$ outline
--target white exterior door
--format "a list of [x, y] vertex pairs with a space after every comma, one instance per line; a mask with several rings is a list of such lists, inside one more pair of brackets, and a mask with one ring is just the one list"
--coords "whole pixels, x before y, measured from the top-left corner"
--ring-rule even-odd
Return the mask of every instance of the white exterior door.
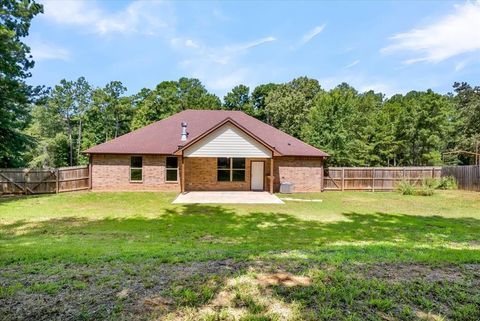
[[259, 161], [252, 161], [251, 164], [251, 190], [258, 190], [263, 191], [264, 189], [264, 164], [266, 163]]

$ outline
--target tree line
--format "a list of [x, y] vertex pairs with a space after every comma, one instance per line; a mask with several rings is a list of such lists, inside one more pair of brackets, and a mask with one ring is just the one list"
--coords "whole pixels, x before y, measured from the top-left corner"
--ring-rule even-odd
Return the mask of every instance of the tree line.
[[388, 166], [439, 165], [445, 162], [454, 163], [468, 162], [468, 159], [443, 159], [442, 154], [446, 151], [460, 149], [473, 149], [480, 132], [480, 88], [463, 83], [454, 83], [454, 94], [443, 95], [432, 91], [415, 91], [386, 98], [384, 94], [371, 91], [361, 93], [345, 82], [330, 90], [324, 90], [316, 79], [301, 77], [284, 84], [264, 84], [256, 87], [251, 91], [246, 85], [238, 85], [225, 95], [222, 102], [216, 95], [209, 93], [198, 79], [182, 78], [176, 81], [163, 81], [153, 89], [144, 88], [134, 95], [125, 95], [126, 87], [119, 81], [113, 81], [101, 88], [94, 88], [82, 77], [74, 81], [63, 80], [34, 105], [31, 114], [31, 122], [24, 132], [36, 142], [22, 154], [29, 166], [42, 167], [51, 167], [81, 164], [89, 162], [81, 151], [187, 109], [240, 110], [329, 153], [328, 164], [342, 166]]
[[52, 88], [27, 86], [26, 81], [34, 64], [28, 48], [20, 39], [27, 35], [31, 19], [42, 10], [42, 6], [32, 1], [5, 0], [2, 4], [2, 13], [0, 21], [0, 133], [0, 167], [54, 167], [84, 164], [89, 161], [81, 151], [187, 109], [240, 110], [329, 153], [328, 164], [340, 166], [387, 166], [440, 165], [444, 163], [466, 164], [472, 160], [463, 155], [442, 156], [445, 151], [460, 150], [474, 151], [480, 136], [480, 87], [463, 83], [454, 83], [452, 93], [442, 94], [431, 91], [413, 91], [388, 97], [381, 93], [372, 91], [360, 92], [344, 82], [331, 90], [325, 90], [317, 80], [304, 76], [279, 84], [262, 84], [251, 89], [244, 85], [237, 85], [221, 99], [208, 91], [198, 79], [184, 77], [174, 81], [162, 81], [154, 89], [144, 88], [132, 95], [127, 95], [127, 88], [119, 81], [111, 81], [103, 87], [92, 86], [84, 77], [73, 80], [63, 80]]

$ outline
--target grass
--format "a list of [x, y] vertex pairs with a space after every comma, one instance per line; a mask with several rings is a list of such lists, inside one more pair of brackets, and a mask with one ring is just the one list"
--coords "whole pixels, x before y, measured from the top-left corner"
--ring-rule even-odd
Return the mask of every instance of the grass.
[[[168, 319], [243, 320], [390, 320], [439, 319], [478, 320], [480, 303], [479, 274], [469, 267], [480, 264], [480, 194], [455, 190], [435, 192], [431, 197], [406, 196], [396, 193], [337, 192], [314, 194], [298, 194], [290, 197], [320, 199], [324, 202], [288, 202], [284, 205], [171, 205], [175, 193], [77, 193], [0, 199], [0, 307], [0, 312], [11, 318], [33, 319], [38, 313], [48, 319], [136, 319], [164, 318]], [[312, 280], [309, 286], [263, 285], [257, 282], [256, 274], [280, 271], [306, 276]], [[8, 308], [25, 300], [23, 313]], [[212, 304], [223, 295], [228, 297], [219, 305]], [[64, 302], [65, 308], [58, 308], [58, 297]], [[57, 303], [49, 307], [45, 300]]]

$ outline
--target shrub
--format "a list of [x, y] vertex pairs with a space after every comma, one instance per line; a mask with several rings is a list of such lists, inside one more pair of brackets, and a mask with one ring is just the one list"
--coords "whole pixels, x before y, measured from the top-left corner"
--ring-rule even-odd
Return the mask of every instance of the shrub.
[[422, 181], [422, 187], [433, 189], [439, 188], [438, 187], [440, 182], [438, 179], [432, 178], [424, 178]]
[[430, 196], [434, 194], [434, 190], [436, 185], [437, 185], [433, 179], [433, 183], [431, 180], [423, 180], [422, 182], [422, 186], [418, 188], [416, 187], [410, 182], [406, 180], [403, 180], [398, 184], [397, 188], [400, 193], [404, 195], [426, 196]]
[[404, 195], [414, 195], [415, 189], [415, 187], [410, 182], [406, 180], [402, 180], [398, 185], [397, 188], [400, 193]]
[[451, 176], [447, 176], [439, 179], [438, 184], [436, 188], [438, 189], [447, 190], [451, 190], [456, 189], [459, 187], [455, 178]]
[[434, 193], [434, 189], [429, 186], [423, 186], [420, 188], [418, 188], [414, 190], [414, 195], [421, 196], [432, 196]]

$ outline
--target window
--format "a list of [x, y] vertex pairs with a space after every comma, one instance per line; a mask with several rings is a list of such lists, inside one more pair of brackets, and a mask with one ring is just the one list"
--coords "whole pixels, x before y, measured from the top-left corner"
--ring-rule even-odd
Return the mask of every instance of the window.
[[141, 156], [132, 156], [131, 158], [130, 171], [130, 181], [141, 182], [143, 179], [143, 172], [142, 168], [143, 164]]
[[245, 158], [233, 158], [232, 165], [232, 181], [245, 181]]
[[245, 158], [217, 158], [217, 181], [245, 181], [245, 166], [246, 162]]
[[166, 160], [166, 181], [169, 182], [178, 182], [178, 158], [176, 157], [167, 157]]
[[230, 165], [230, 158], [217, 158], [217, 180], [220, 181], [230, 181], [230, 170], [231, 166]]

